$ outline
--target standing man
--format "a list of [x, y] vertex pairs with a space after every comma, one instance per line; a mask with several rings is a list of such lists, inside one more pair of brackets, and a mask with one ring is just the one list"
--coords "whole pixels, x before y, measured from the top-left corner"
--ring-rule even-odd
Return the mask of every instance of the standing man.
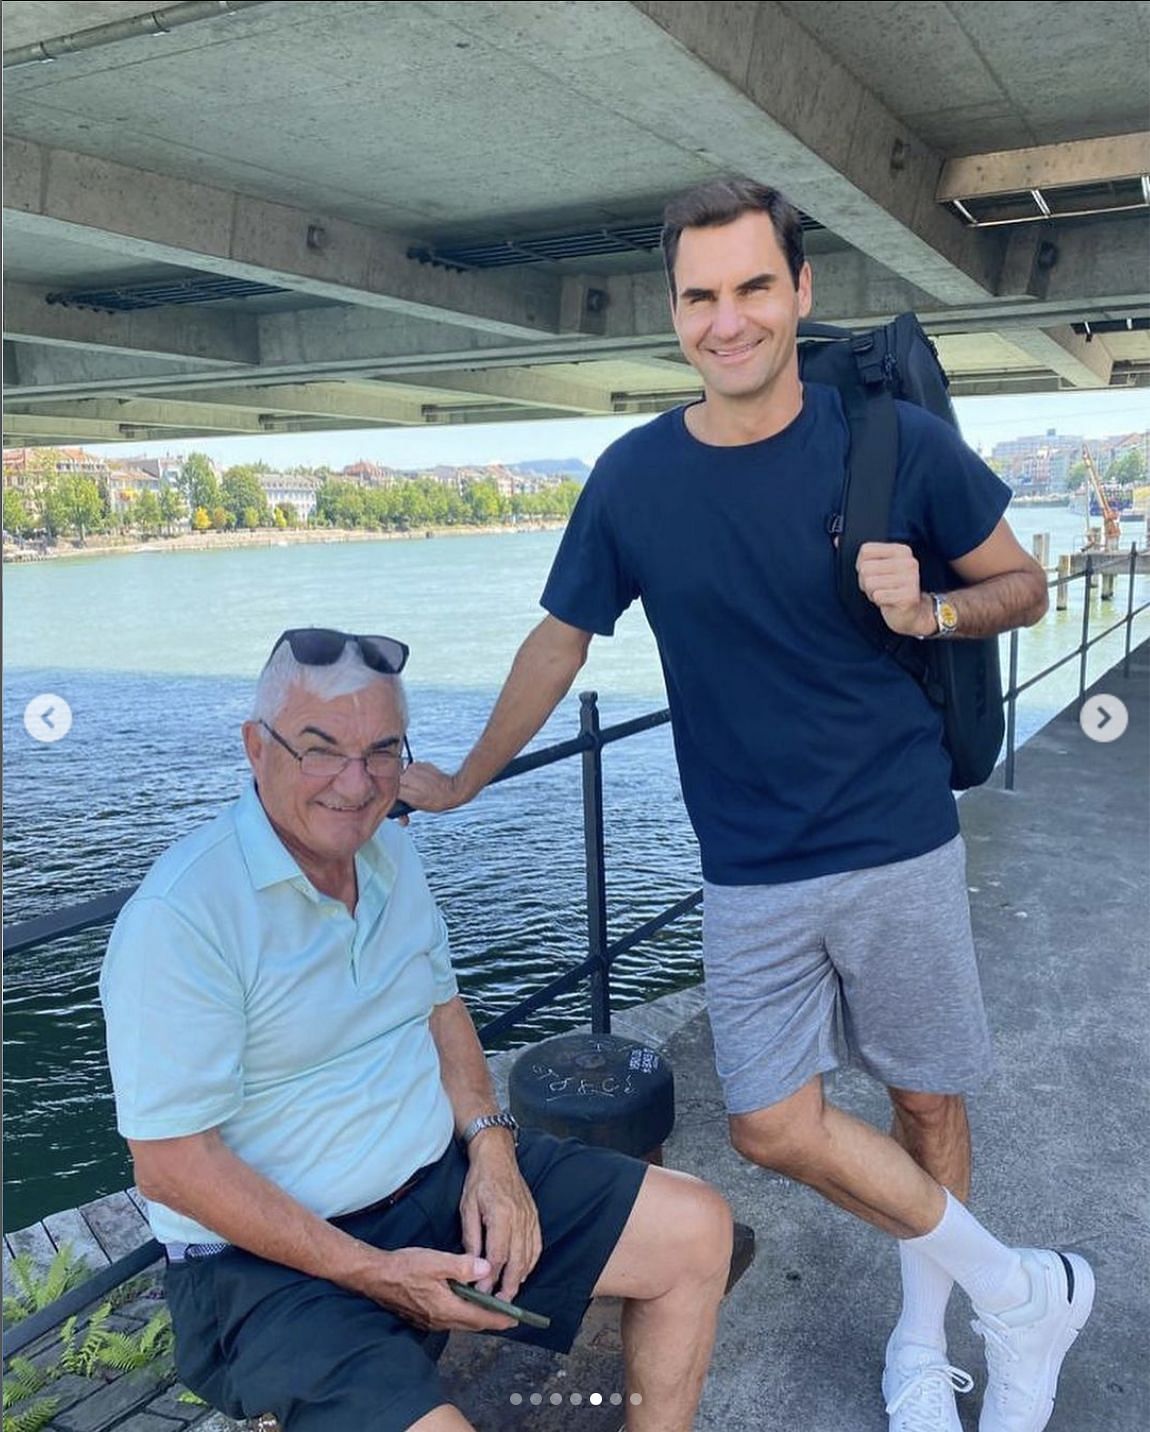
[[[307, 628], [283, 633], [262, 673], [243, 739], [255, 781], [234, 805], [161, 855], [115, 924], [100, 982], [120, 1132], [128, 1139], [153, 1230], [168, 1252], [167, 1287], [180, 1377], [209, 1403], [236, 1418], [273, 1412], [284, 1432], [465, 1432], [472, 1424], [447, 1400], [435, 1367], [450, 1329], [498, 1333], [568, 1351], [592, 1294], [622, 1297], [628, 1432], [690, 1432], [731, 1259], [731, 1215], [719, 1193], [697, 1180], [604, 1150], [519, 1129], [497, 1106], [483, 1052], [452, 972], [446, 931], [407, 833], [388, 821], [406, 756], [406, 706], [399, 677], [408, 649], [395, 639]], [[451, 1280], [515, 1301], [552, 1321], [539, 1332], [460, 1298]]]
[[[454, 776], [422, 763], [407, 772], [401, 794], [415, 807], [441, 810], [469, 801], [536, 732], [573, 682], [594, 634], [610, 635], [621, 612], [638, 596], [661, 651], [684, 799], [700, 844], [705, 887], [703, 940], [710, 1018], [735, 1148], [753, 1162], [797, 1178], [899, 1240], [904, 1306], [887, 1348], [883, 1387], [892, 1432], [960, 1432], [953, 1391], [972, 1381], [947, 1361], [943, 1318], [954, 1280], [971, 1296], [990, 1369], [979, 1432], [1038, 1432], [1049, 1421], [1060, 1364], [1093, 1303], [1093, 1273], [1080, 1256], [1004, 1246], [969, 1214], [970, 1138], [962, 1095], [986, 1076], [990, 1045], [972, 945], [962, 843], [938, 714], [915, 681], [862, 637], [838, 600], [828, 518], [840, 511], [849, 435], [836, 391], [799, 381], [796, 326], [812, 305], [798, 213], [778, 192], [746, 181], [715, 181], [689, 192], [668, 206], [663, 241], [673, 320], [683, 353], [703, 378], [704, 400], [669, 412], [622, 437], [601, 456], [569, 524], [541, 599], [548, 614], [523, 643], [484, 733]], [[942, 421], [900, 402], [898, 471], [890, 541], [862, 546], [858, 582], [893, 632], [926, 640], [986, 637], [1041, 618], [1047, 603], [1044, 577], [1003, 521], [1009, 491]], [[822, 1075], [850, 1059], [887, 1086], [894, 1116], [888, 1136], [825, 1101]], [[922, 592], [913, 545], [932, 548], [963, 582], [948, 594]]]

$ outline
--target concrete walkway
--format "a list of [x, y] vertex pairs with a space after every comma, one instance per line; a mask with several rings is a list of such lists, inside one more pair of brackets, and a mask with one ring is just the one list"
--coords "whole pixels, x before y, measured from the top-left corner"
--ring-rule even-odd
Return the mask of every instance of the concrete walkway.
[[[1130, 729], [1107, 746], [1087, 740], [1069, 709], [1022, 748], [1014, 793], [1001, 789], [1001, 777], [960, 801], [974, 923], [998, 1064], [993, 1080], [970, 1104], [975, 1151], [974, 1209], [996, 1233], [1013, 1243], [1056, 1244], [1084, 1253], [1099, 1279], [1094, 1315], [1067, 1359], [1049, 1432], [1144, 1432], [1150, 1425], [1146, 1345], [1150, 1248], [1146, 1219], [1150, 1139], [1147, 1132], [1148, 851], [1150, 847], [1150, 648], [1143, 646], [1126, 681], [1117, 669], [1092, 689], [1119, 696], [1130, 709]], [[705, 1014], [691, 1020], [665, 1047], [676, 1071], [678, 1117], [666, 1161], [712, 1179], [729, 1195], [737, 1217], [757, 1230], [757, 1259], [727, 1301], [697, 1432], [886, 1432], [878, 1384], [886, 1338], [897, 1316], [897, 1261], [891, 1242], [803, 1188], [747, 1165], [729, 1149]], [[976, 1376], [976, 1392], [960, 1400], [964, 1429], [976, 1429], [984, 1366], [980, 1342], [969, 1329], [968, 1302], [956, 1291], [950, 1310], [951, 1358]], [[854, 1073], [838, 1078], [832, 1097], [871, 1122], [887, 1123], [884, 1095]]]

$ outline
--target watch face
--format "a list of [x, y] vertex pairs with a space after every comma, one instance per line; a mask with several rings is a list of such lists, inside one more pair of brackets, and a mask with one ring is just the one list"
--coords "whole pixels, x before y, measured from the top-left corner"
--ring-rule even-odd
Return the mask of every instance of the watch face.
[[948, 632], [956, 629], [958, 620], [957, 610], [950, 601], [941, 601], [938, 608], [938, 618], [941, 631]]

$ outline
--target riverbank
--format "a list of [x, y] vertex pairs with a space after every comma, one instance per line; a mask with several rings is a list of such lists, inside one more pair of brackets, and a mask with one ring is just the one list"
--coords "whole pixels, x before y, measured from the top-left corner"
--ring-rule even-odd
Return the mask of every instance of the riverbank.
[[80, 545], [73, 538], [49, 547], [4, 543], [2, 555], [5, 564], [146, 553], [202, 551], [358, 542], [422, 540], [483, 535], [509, 535], [562, 529], [566, 524], [564, 519], [531, 519], [509, 524], [444, 526], [392, 531], [324, 528], [286, 529], [259, 529], [252, 531], [212, 531], [141, 540], [137, 537], [111, 537], [101, 533]]

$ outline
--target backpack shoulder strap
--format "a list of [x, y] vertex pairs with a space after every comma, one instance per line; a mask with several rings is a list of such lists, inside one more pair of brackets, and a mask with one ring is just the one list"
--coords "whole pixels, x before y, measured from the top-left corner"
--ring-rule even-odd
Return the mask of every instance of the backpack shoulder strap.
[[839, 538], [837, 576], [839, 597], [851, 617], [873, 644], [892, 654], [903, 640], [888, 629], [879, 611], [859, 588], [856, 567], [860, 547], [867, 541], [889, 541], [890, 515], [898, 462], [898, 429], [894, 399], [884, 387], [865, 388], [861, 383], [843, 394], [843, 404], [849, 432], [849, 453], [844, 489]]

